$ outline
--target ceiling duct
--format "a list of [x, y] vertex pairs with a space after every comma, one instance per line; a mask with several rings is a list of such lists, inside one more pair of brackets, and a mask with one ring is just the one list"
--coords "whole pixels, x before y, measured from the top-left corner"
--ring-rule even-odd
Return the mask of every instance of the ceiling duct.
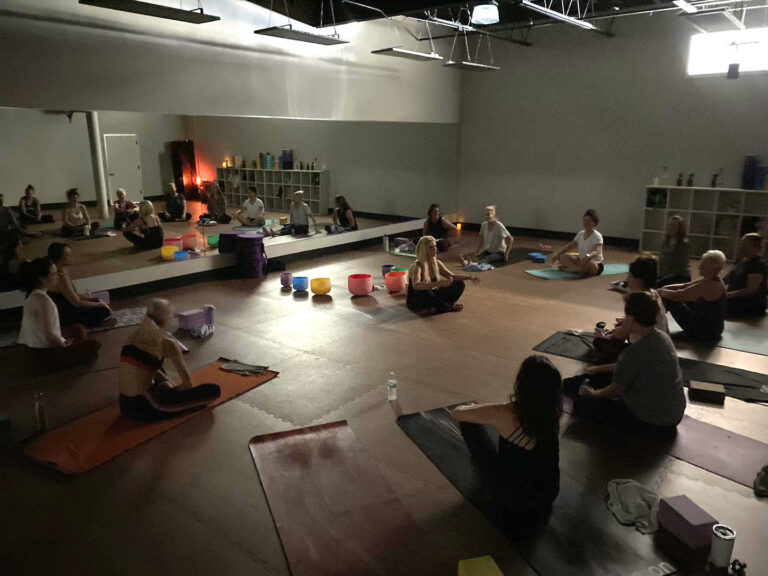
[[196, 24], [200, 24], [219, 21], [220, 17], [208, 14], [204, 14], [202, 7], [198, 6], [195, 10], [187, 10], [158, 5], [153, 3], [136, 0], [79, 0], [79, 4], [109, 9], [136, 14]]
[[[344, 44], [348, 44], [349, 42], [340, 38], [336, 28], [333, 0], [329, 0], [334, 31], [333, 35], [323, 35], [306, 31], [293, 29], [288, 9], [287, 0], [284, 0], [285, 14], [289, 19], [289, 23], [279, 26], [269, 26], [273, 12], [272, 1], [270, 4], [270, 14], [267, 28], [256, 30], [253, 32], [256, 34], [275, 37], [290, 40], [327, 46]], [[325, 0], [321, 0], [320, 9], [320, 27], [323, 28], [323, 8]]]

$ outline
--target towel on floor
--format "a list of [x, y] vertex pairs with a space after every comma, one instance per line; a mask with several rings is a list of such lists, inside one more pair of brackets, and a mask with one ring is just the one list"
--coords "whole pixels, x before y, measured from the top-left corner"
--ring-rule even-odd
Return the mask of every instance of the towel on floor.
[[227, 362], [221, 366], [221, 369], [225, 371], [239, 374], [245, 376], [253, 375], [254, 376], [260, 376], [268, 368], [264, 366], [253, 365], [242, 362], [235, 359], [231, 360], [221, 358], [219, 359]]
[[608, 507], [620, 523], [626, 525], [634, 525], [639, 532], [645, 534], [656, 532], [658, 528], [658, 522], [659, 496], [655, 493], [633, 480], [617, 479], [608, 482]]
[[485, 263], [481, 263], [477, 264], [471, 264], [464, 267], [464, 270], [468, 272], [478, 272], [490, 270], [494, 269], [493, 265]]
[[768, 465], [765, 465], [758, 473], [756, 477], [753, 485], [755, 494], [759, 497], [764, 497], [768, 496]]

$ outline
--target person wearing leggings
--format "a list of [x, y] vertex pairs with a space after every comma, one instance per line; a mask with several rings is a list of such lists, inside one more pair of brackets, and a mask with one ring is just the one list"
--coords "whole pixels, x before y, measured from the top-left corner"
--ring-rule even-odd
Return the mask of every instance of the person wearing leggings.
[[620, 354], [616, 364], [588, 368], [584, 375], [566, 379], [564, 383], [565, 393], [575, 397], [574, 412], [577, 416], [602, 423], [612, 427], [664, 431], [672, 431], [682, 419], [686, 405], [682, 374], [674, 346], [669, 336], [656, 328], [658, 304], [648, 292], [634, 292], [627, 297], [624, 322], [631, 335], [633, 343]]
[[[134, 420], [147, 421], [159, 421], [192, 410], [201, 408], [220, 397], [221, 391], [217, 384], [195, 384], [183, 358], [181, 349], [176, 341], [169, 336], [168, 330], [173, 318], [173, 312], [167, 300], [154, 299], [147, 308], [147, 314], [136, 330], [129, 337], [121, 351], [119, 374], [119, 406], [122, 414]], [[163, 361], [169, 357], [180, 377], [182, 383], [174, 385], [163, 370]]]
[[[515, 380], [513, 392], [506, 403], [461, 406], [451, 411], [451, 416], [459, 422], [461, 434], [468, 448], [474, 465], [481, 477], [500, 520], [506, 518], [518, 524], [534, 519], [550, 508], [560, 490], [559, 455], [559, 423], [562, 412], [561, 377], [556, 367], [544, 356], [536, 355], [527, 358], [521, 365]], [[498, 449], [485, 428], [492, 425], [499, 432]]]
[[411, 267], [408, 273], [409, 280], [406, 304], [411, 311], [417, 312], [431, 312], [435, 313], [456, 312], [463, 309], [463, 305], [457, 303], [465, 289], [465, 280], [471, 280], [477, 282], [479, 278], [466, 275], [454, 275], [437, 257], [437, 246], [435, 238], [431, 236], [423, 236], [416, 245], [416, 261]]

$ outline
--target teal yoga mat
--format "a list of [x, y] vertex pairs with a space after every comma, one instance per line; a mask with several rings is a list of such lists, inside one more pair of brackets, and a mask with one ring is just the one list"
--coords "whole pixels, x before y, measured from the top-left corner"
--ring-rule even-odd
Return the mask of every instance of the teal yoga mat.
[[[765, 318], [753, 325], [743, 321], [726, 321], [725, 329], [720, 340], [715, 344], [717, 347], [731, 349], [749, 353], [768, 356], [768, 318]], [[669, 316], [669, 327], [673, 340], [686, 341], [687, 337], [674, 319]]]
[[[525, 270], [526, 273], [541, 279], [550, 280], [563, 280], [588, 278], [593, 276], [582, 276], [562, 271], [552, 268]], [[629, 264], [605, 264], [603, 273], [600, 276], [628, 274], [629, 269]]]

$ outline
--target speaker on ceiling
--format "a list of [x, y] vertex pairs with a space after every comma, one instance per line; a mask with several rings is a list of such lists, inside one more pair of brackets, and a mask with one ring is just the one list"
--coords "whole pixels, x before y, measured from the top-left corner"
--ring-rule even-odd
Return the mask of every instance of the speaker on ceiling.
[[171, 141], [171, 157], [173, 172], [173, 177], [178, 192], [182, 194], [188, 199], [197, 199], [199, 196], [199, 188], [197, 182], [198, 174], [193, 141], [189, 140]]

